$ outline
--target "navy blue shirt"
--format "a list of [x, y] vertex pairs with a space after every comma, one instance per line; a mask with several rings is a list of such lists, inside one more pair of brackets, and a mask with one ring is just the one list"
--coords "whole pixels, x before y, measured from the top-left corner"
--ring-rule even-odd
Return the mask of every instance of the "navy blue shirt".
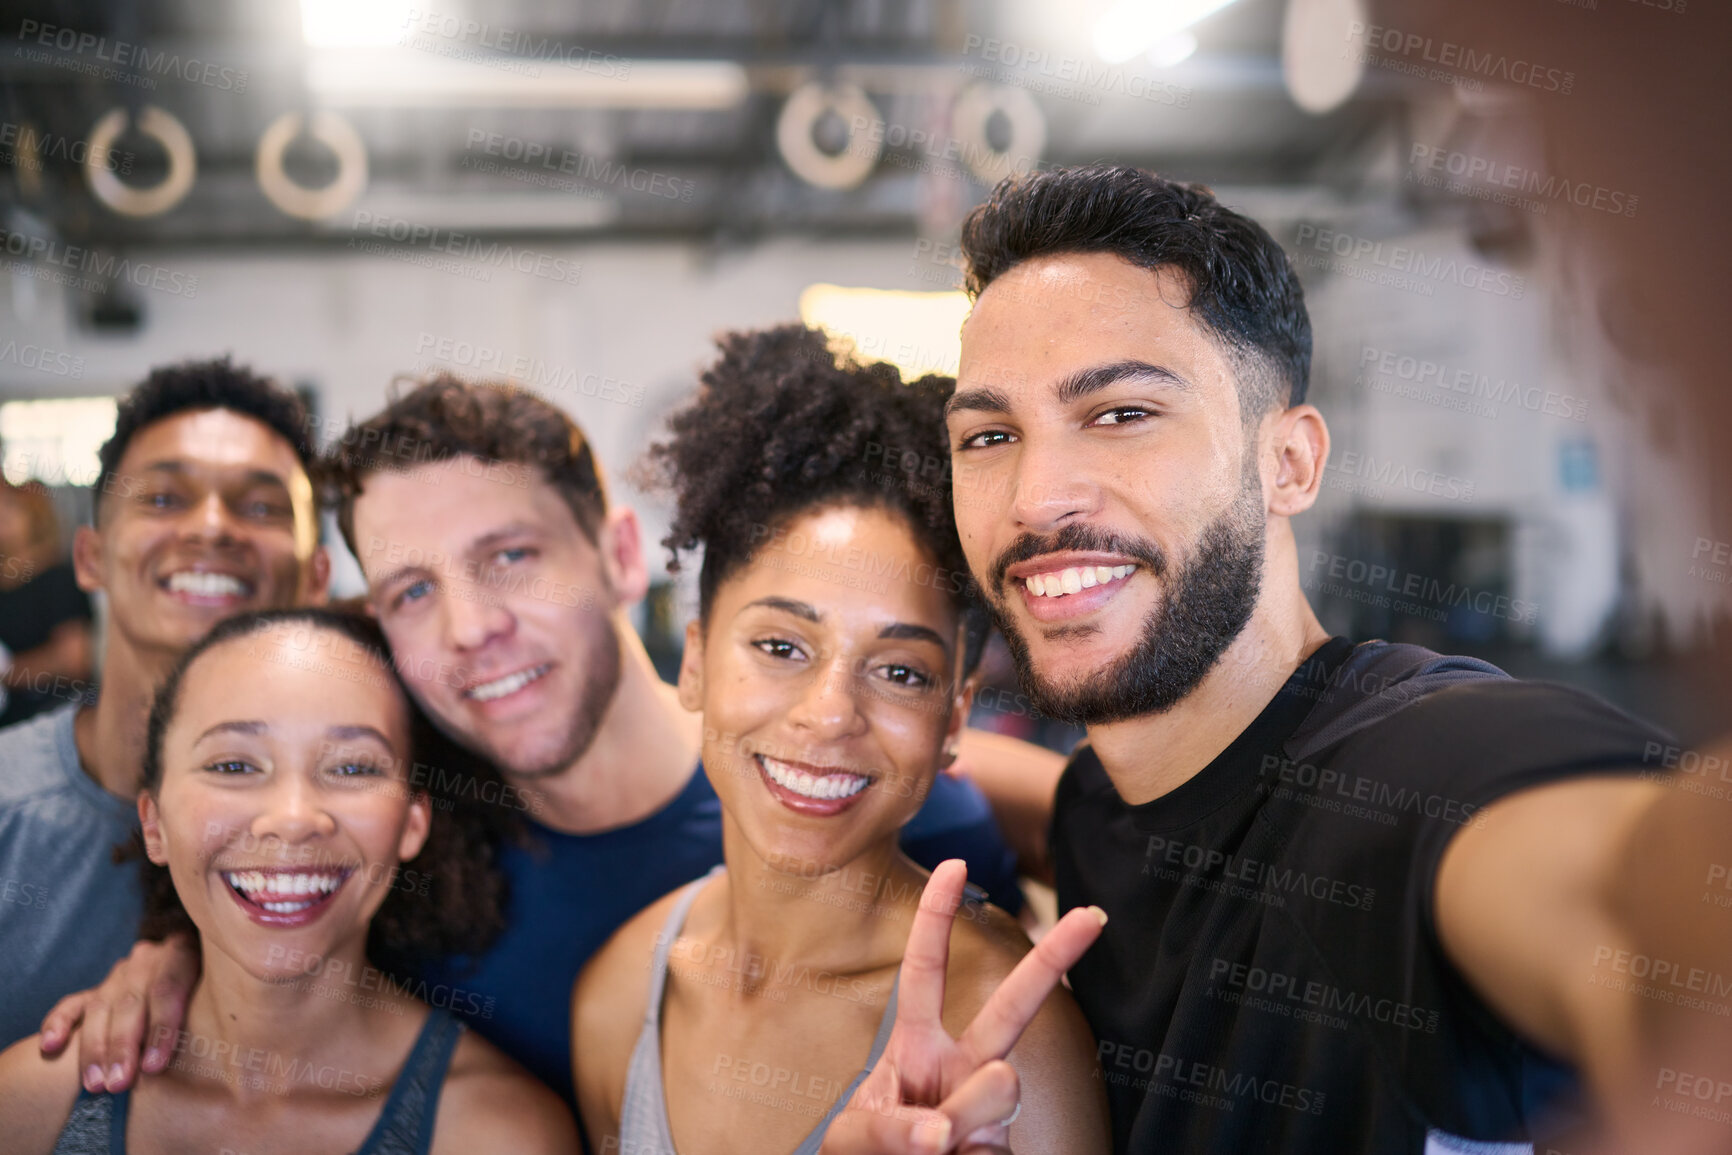
[[[571, 1079], [570, 995], [577, 976], [592, 954], [629, 918], [664, 895], [708, 872], [723, 860], [721, 805], [700, 765], [682, 792], [661, 810], [635, 825], [590, 835], [569, 835], [530, 821], [532, 846], [507, 845], [500, 859], [510, 887], [505, 931], [479, 959], [446, 959], [423, 970], [423, 985], [411, 991], [432, 1005], [450, 1010], [561, 1094], [576, 1109]], [[940, 773], [924, 806], [902, 830], [902, 849], [925, 868], [954, 856], [968, 862], [970, 880], [987, 891], [990, 900], [1015, 915], [1024, 901], [1017, 884], [1015, 857], [1004, 842], [985, 799], [974, 784]]]

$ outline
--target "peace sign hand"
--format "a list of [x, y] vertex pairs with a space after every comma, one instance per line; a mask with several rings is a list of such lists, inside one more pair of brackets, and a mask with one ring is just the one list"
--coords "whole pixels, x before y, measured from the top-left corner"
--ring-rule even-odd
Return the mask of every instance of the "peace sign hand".
[[942, 1022], [950, 931], [966, 880], [966, 865], [958, 859], [939, 864], [925, 888], [911, 930], [900, 970], [897, 1018], [880, 1060], [826, 1134], [820, 1155], [918, 1155], [1008, 1153], [1008, 1123], [1020, 1109], [1018, 1075], [1005, 1058], [1051, 991], [1099, 935], [1107, 916], [1096, 907], [1072, 909], [1018, 964], [984, 1004], [960, 1039], [951, 1039]]

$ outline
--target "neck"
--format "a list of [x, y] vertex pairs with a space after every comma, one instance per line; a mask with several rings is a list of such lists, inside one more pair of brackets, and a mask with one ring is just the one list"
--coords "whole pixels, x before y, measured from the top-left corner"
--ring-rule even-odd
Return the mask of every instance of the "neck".
[[1120, 796], [1134, 806], [1166, 795], [1202, 771], [1254, 721], [1304, 660], [1330, 638], [1306, 601], [1299, 582], [1297, 552], [1287, 521], [1271, 521], [1267, 542], [1262, 592], [1248, 624], [1193, 691], [1167, 711], [1089, 727], [1088, 738]]
[[134, 648], [111, 624], [105, 634], [104, 661], [100, 676], [100, 695], [95, 705], [80, 710], [73, 731], [80, 761], [86, 773], [109, 792], [129, 800], [137, 795], [140, 783], [149, 711], [157, 689], [172, 666], [173, 655], [160, 656]]
[[262, 1074], [273, 1083], [289, 1072], [317, 1069], [325, 1056], [335, 1068], [354, 1069], [358, 1057], [367, 1053], [370, 1014], [348, 995], [366, 990], [376, 1002], [393, 1003], [392, 1014], [403, 1014], [403, 1004], [414, 1004], [369, 968], [360, 942], [324, 958], [318, 974], [281, 982], [260, 981], [222, 951], [204, 948], [201, 975], [189, 1001], [177, 1064], [222, 1067], [224, 1055], [234, 1074]]
[[724, 817], [724, 855], [727, 866], [721, 921], [715, 933], [720, 943], [732, 947], [736, 959], [760, 958], [769, 975], [797, 964], [841, 974], [860, 973], [895, 964], [901, 954], [925, 880], [920, 871], [900, 853], [895, 832], [888, 835], [836, 870], [775, 869], [749, 847], [731, 817]]
[[701, 717], [682, 708], [675, 689], [659, 678], [633, 627], [622, 619], [616, 623], [622, 653], [620, 682], [589, 748], [567, 768], [544, 778], [512, 780], [532, 802], [538, 822], [569, 834], [590, 834], [640, 822], [665, 806], [686, 786], [695, 769], [701, 746]]

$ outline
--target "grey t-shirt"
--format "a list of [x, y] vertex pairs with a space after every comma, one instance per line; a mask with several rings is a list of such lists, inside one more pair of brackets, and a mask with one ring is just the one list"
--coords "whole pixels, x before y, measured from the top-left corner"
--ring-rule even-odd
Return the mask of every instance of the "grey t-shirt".
[[135, 860], [116, 865], [111, 851], [129, 840], [138, 826], [135, 804], [106, 792], [80, 766], [73, 733], [77, 704], [70, 704], [0, 731], [0, 1049], [37, 1031], [46, 1012], [63, 996], [98, 984], [135, 941], [143, 910], [140, 866]]

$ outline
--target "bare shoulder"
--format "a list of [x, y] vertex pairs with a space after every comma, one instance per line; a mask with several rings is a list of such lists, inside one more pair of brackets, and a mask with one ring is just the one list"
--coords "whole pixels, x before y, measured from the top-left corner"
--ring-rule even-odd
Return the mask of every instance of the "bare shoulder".
[[629, 1060], [642, 1025], [649, 987], [650, 964], [668, 915], [680, 892], [676, 891], [650, 905], [623, 924], [591, 958], [574, 985], [571, 1004], [573, 1078], [585, 1133], [595, 1139], [615, 1133]]
[[627, 1056], [635, 1040], [648, 994], [651, 963], [670, 910], [680, 894], [677, 890], [650, 905], [623, 924], [589, 960], [574, 985], [571, 1009], [575, 1043], [587, 1060], [593, 1053], [605, 1058], [623, 1041]]
[[[1024, 1155], [1098, 1155], [1110, 1149], [1110, 1138], [1104, 1084], [1101, 1078], [1093, 1035], [1068, 989], [1061, 984], [1049, 993], [1007, 1057], [1021, 1078], [1022, 1113], [1010, 1133], [1012, 1149]], [[947, 1030], [959, 1038], [1008, 975], [1034, 948], [1016, 920], [994, 906], [984, 905], [960, 910], [953, 926], [943, 1019]]]
[[480, 1150], [507, 1150], [528, 1155], [576, 1155], [580, 1148], [575, 1125], [563, 1101], [528, 1072], [473, 1031], [466, 1031], [458, 1042], [441, 1092], [431, 1155], [455, 1155]]
[[69, 1117], [80, 1090], [77, 1062], [78, 1040], [75, 1034], [57, 1056], [46, 1058], [40, 1052], [38, 1035], [29, 1036], [0, 1052], [0, 1132], [6, 1135], [7, 1150], [22, 1153], [51, 1152]]
[[1033, 947], [1018, 921], [991, 903], [966, 903], [957, 912], [952, 928], [946, 983], [945, 1021], [955, 1034], [964, 1029], [1002, 981]]

